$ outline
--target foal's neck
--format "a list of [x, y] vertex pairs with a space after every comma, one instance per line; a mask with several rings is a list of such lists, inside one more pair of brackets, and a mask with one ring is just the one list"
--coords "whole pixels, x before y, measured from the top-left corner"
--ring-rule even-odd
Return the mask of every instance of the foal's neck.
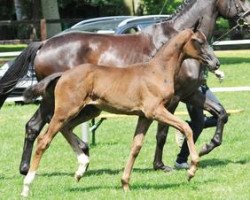
[[173, 76], [179, 72], [181, 65], [183, 61], [186, 57], [186, 55], [183, 51], [183, 49], [185, 45], [189, 38], [188, 35], [191, 34], [186, 31], [187, 32], [183, 38], [183, 33], [178, 35], [172, 39], [161, 48], [155, 56], [149, 63], [149, 64], [153, 70], [154, 67], [154, 70], [158, 69], [163, 75], [167, 74], [172, 73]]

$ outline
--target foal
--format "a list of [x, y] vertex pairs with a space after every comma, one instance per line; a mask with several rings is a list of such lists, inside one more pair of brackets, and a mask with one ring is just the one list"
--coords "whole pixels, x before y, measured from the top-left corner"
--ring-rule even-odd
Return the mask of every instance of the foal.
[[[55, 74], [48, 77], [36, 85], [29, 88], [26, 94], [30, 93], [36, 96], [46, 93], [50, 85], [56, 78], [60, 77], [55, 87], [54, 93], [55, 97], [55, 108], [53, 116], [46, 132], [38, 140], [36, 149], [29, 172], [25, 178], [22, 195], [28, 196], [29, 187], [34, 178], [40, 161], [43, 154], [56, 134], [60, 131], [67, 129], [73, 129], [75, 125], [70, 124], [70, 120], [76, 117], [83, 108], [88, 105], [94, 105], [98, 108], [109, 112], [139, 116], [138, 124], [145, 124], [136, 129], [133, 143], [129, 159], [126, 165], [122, 179], [122, 185], [124, 190], [129, 190], [129, 181], [133, 165], [142, 145], [145, 134], [153, 120], [170, 125], [181, 131], [186, 136], [191, 157], [191, 166], [187, 173], [190, 180], [195, 174], [199, 158], [194, 146], [192, 131], [187, 123], [167, 111], [166, 107], [170, 104], [174, 94], [175, 77], [178, 73], [184, 59], [189, 58], [193, 58], [203, 63], [209, 63], [211, 69], [217, 69], [217, 60], [213, 52], [208, 47], [205, 35], [199, 31], [194, 32], [190, 29], [186, 29], [178, 34], [162, 47], [153, 59], [147, 63], [131, 65], [124, 68], [107, 67], [90, 64], [84, 64], [62, 73]], [[79, 180], [83, 175], [89, 162], [88, 156], [82, 154], [78, 156], [79, 166], [74, 177]], [[70, 133], [68, 137], [70, 141]]]

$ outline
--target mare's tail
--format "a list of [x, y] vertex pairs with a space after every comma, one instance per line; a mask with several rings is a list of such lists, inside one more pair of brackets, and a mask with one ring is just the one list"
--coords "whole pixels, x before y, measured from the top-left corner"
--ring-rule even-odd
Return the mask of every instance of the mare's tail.
[[55, 86], [57, 82], [57, 81], [61, 76], [64, 73], [62, 72], [57, 72], [59, 73], [55, 73], [49, 76], [48, 76], [38, 83], [34, 85], [31, 86], [25, 90], [23, 94], [25, 103], [26, 102], [31, 102], [37, 98], [37, 97], [46, 95], [46, 92], [50, 85], [51, 87], [52, 83], [54, 84], [53, 89], [53, 91]]
[[30, 62], [33, 66], [33, 62], [35, 58], [36, 54], [37, 51], [41, 48], [42, 44], [42, 42], [32, 42], [28, 47], [23, 50], [21, 54], [17, 57], [4, 75], [0, 80], [0, 109], [10, 93], [15, 86], [22, 77], [27, 74]]

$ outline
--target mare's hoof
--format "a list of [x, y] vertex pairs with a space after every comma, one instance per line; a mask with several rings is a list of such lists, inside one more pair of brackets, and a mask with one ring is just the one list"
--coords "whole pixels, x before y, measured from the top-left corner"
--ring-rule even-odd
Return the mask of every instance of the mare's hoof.
[[20, 166], [19, 170], [20, 174], [24, 175], [28, 175], [27, 174], [29, 170], [29, 166], [30, 168], [29, 164], [25, 163], [21, 163]]
[[205, 144], [202, 148], [200, 152], [199, 151], [199, 155], [200, 157], [205, 155], [209, 153], [210, 152], [209, 147], [209, 145]]
[[173, 168], [169, 166], [163, 164], [161, 165], [154, 165], [154, 170], [161, 170], [165, 172], [169, 172], [173, 171]]

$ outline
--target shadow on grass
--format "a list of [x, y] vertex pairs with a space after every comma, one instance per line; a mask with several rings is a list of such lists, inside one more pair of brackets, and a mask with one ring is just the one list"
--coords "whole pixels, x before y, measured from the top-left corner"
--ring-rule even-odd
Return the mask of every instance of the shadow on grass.
[[[146, 190], [159, 190], [174, 189], [176, 188], [181, 189], [181, 187], [185, 187], [186, 188], [188, 184], [190, 187], [191, 188], [198, 188], [198, 185], [203, 185], [217, 181], [213, 179], [212, 179], [200, 182], [197, 182], [196, 180], [195, 184], [189, 184], [189, 182], [184, 180], [182, 182], [174, 183], [138, 183], [131, 184], [130, 187], [131, 191]], [[105, 189], [106, 190], [118, 190], [122, 192], [123, 192], [122, 187], [121, 185], [117, 186], [119, 185], [110, 186], [106, 185], [101, 184], [103, 185], [87, 186], [72, 187], [67, 189], [70, 192], [92, 192], [92, 191]], [[161, 182], [165, 182], [168, 180], [165, 180]]]
[[239, 164], [244, 165], [250, 162], [248, 161], [250, 160], [242, 160], [234, 161], [226, 159], [225, 160], [221, 159], [208, 159], [200, 161], [199, 167], [202, 168], [210, 167], [225, 166], [229, 164]]
[[[122, 170], [124, 169], [100, 169], [94, 170], [88, 169], [86, 173], [85, 172], [84, 177], [85, 177], [96, 175], [95, 176], [106, 174], [111, 175], [116, 175], [124, 171]], [[72, 173], [62, 172], [58, 172], [46, 173], [39, 174], [37, 175], [47, 177], [60, 176], [68, 176], [73, 177], [74, 175], [74, 170]], [[134, 172], [145, 173], [152, 171], [152, 172], [155, 170], [148, 168], [134, 168], [133, 170]]]

